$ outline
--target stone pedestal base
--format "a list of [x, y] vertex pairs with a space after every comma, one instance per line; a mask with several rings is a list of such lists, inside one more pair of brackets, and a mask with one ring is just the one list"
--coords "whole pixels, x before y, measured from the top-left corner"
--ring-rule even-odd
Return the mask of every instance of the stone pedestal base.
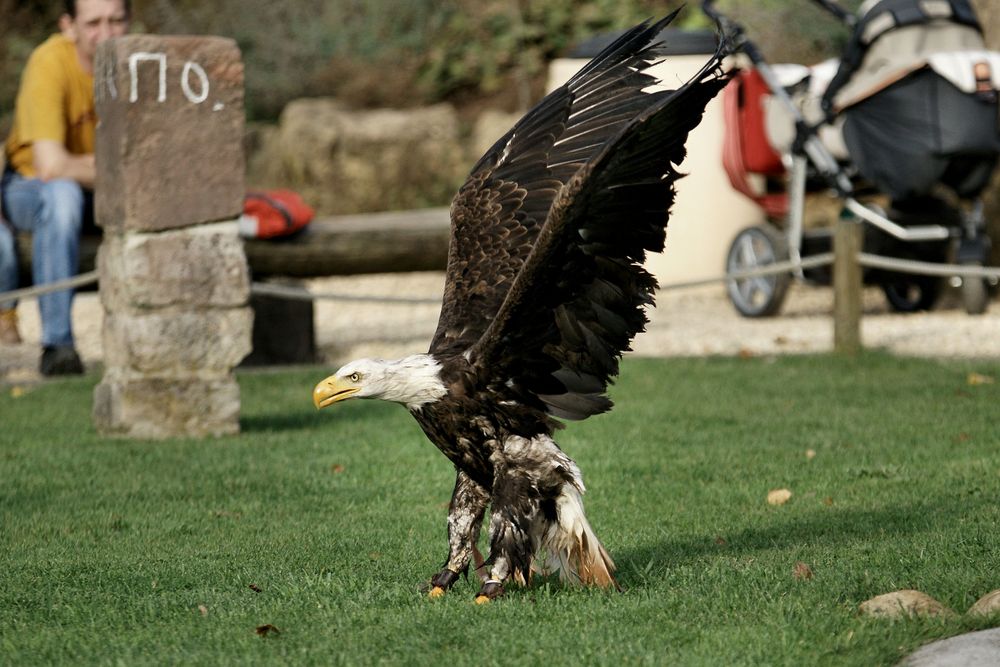
[[232, 435], [239, 433], [240, 392], [235, 377], [229, 376], [211, 379], [193, 378], [120, 378], [107, 374], [94, 391], [93, 416], [95, 426], [101, 433], [136, 438], [161, 439], [171, 437], [198, 437]]
[[247, 306], [250, 278], [234, 222], [158, 232], [107, 233], [98, 258], [102, 301], [105, 308], [103, 335], [106, 370], [102, 383], [95, 389], [93, 415], [95, 426], [102, 434], [141, 438], [195, 437], [236, 434], [239, 430], [239, 389], [231, 370], [251, 351], [252, 311]]

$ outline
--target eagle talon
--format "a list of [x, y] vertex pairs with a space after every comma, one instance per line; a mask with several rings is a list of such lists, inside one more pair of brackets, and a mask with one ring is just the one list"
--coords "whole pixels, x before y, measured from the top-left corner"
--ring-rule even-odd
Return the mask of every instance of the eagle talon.
[[439, 586], [435, 586], [428, 592], [428, 597], [434, 599], [442, 597], [446, 594], [446, 589]]
[[505, 591], [502, 585], [499, 581], [492, 580], [485, 583], [475, 599], [476, 604], [485, 604], [496, 598], [503, 596]]
[[[459, 577], [459, 574], [447, 568], [445, 568], [431, 578], [431, 582], [432, 589], [430, 593], [431, 597], [439, 597], [452, 587]], [[441, 591], [435, 594], [436, 589]]]

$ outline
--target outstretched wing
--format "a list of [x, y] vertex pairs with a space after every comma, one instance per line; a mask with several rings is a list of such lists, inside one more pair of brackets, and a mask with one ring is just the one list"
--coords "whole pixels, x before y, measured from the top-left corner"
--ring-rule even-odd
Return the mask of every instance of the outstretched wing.
[[680, 176], [674, 167], [684, 159], [687, 134], [700, 122], [705, 106], [726, 83], [717, 54], [694, 79], [641, 112], [560, 190], [530, 252], [494, 319], [469, 354], [470, 362], [496, 384], [526, 400], [540, 401], [551, 415], [578, 420], [612, 407], [604, 392], [618, 372], [618, 361], [634, 336], [646, 327], [645, 305], [651, 304], [656, 280], [641, 267], [647, 251], [663, 250], [668, 213], [674, 197], [674, 181]]
[[478, 161], [450, 208], [452, 221], [445, 293], [438, 325], [429, 352], [443, 356], [463, 353], [478, 341], [495, 316], [533, 248], [558, 193], [621, 129], [664, 93], [642, 93], [657, 80], [642, 71], [662, 57], [662, 44], [650, 44], [676, 13], [658, 22], [641, 24], [624, 33], [565, 84], [551, 93], [530, 111]]

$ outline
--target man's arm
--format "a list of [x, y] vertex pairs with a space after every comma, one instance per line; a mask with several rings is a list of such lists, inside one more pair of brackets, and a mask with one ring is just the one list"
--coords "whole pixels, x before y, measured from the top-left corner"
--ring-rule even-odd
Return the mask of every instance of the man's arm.
[[33, 164], [37, 177], [45, 181], [61, 178], [70, 179], [76, 181], [86, 188], [93, 189], [96, 175], [94, 154], [73, 155], [69, 153], [62, 143], [53, 140], [39, 139], [32, 143]]

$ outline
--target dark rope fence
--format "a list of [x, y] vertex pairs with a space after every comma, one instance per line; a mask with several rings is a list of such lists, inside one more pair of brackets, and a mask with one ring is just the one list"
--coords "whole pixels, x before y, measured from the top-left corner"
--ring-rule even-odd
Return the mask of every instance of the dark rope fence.
[[[975, 277], [1000, 280], [1000, 267], [990, 267], [933, 263], [887, 257], [862, 252], [856, 255], [857, 262], [862, 266], [917, 275]], [[250, 288], [254, 294], [301, 300], [327, 300], [392, 304], [440, 304], [440, 298], [397, 297], [310, 291], [304, 288], [270, 283], [254, 282]], [[659, 287], [659, 291], [666, 291], [693, 288], [742, 279], [775, 275], [833, 264], [834, 253], [824, 253], [803, 258], [800, 262], [784, 261], [749, 270], [735, 272], [703, 279], [666, 284]], [[91, 271], [61, 281], [0, 293], [0, 302], [32, 298], [62, 290], [88, 286], [98, 282], [98, 271]]]

